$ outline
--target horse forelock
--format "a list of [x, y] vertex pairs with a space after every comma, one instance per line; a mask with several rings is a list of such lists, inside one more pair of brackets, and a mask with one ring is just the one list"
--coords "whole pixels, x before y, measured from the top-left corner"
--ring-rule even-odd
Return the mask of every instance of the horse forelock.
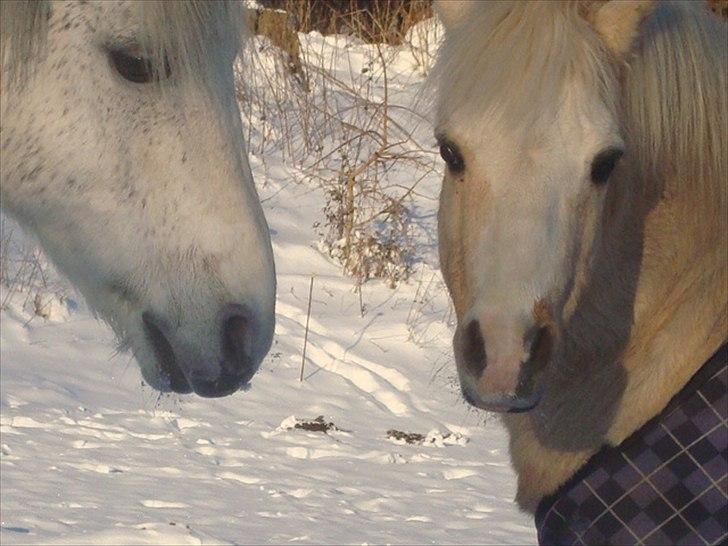
[[225, 41], [239, 47], [241, 40], [244, 36], [245, 26], [241, 3], [236, 0], [228, 0], [211, 2], [206, 0], [169, 1], [141, 2], [140, 8], [145, 46], [154, 69], [160, 73], [165, 70], [165, 63], [169, 62], [173, 64], [173, 68], [184, 73], [198, 73], [206, 65], [213, 54], [211, 49], [219, 46], [220, 42]]
[[[171, 63], [176, 73], [183, 77], [187, 75], [197, 73], [209, 63], [209, 59], [221, 42], [225, 41], [238, 48], [246, 33], [242, 5], [239, 0], [223, 0], [211, 2], [204, 0], [147, 0], [135, 4], [138, 10], [138, 34], [139, 44], [147, 56], [153, 70], [161, 75]], [[12, 0], [0, 2], [0, 59], [5, 77], [11, 81], [32, 71], [34, 59], [45, 45], [49, 21], [53, 7], [51, 0]]]
[[435, 107], [440, 117], [448, 118], [455, 114], [462, 119], [477, 119], [484, 115], [497, 116], [499, 122], [510, 131], [533, 132], [534, 126], [550, 124], [562, 97], [565, 84], [576, 79], [597, 91], [609, 108], [616, 108], [615, 84], [607, 67], [609, 55], [581, 16], [576, 2], [529, 2], [498, 1], [472, 3], [467, 19], [453, 31], [447, 32], [429, 83], [435, 95]]

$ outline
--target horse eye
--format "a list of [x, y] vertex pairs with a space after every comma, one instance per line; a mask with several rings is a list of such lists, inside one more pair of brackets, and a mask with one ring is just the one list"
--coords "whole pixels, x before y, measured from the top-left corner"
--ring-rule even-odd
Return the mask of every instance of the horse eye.
[[461, 173], [464, 169], [464, 160], [456, 145], [446, 140], [441, 140], [440, 145], [440, 155], [452, 173]]
[[[113, 48], [109, 50], [109, 58], [116, 71], [125, 79], [134, 83], [147, 83], [152, 81], [158, 79], [150, 60], [142, 55], [139, 48], [136, 45], [128, 48]], [[170, 77], [171, 71], [167, 59], [165, 59], [164, 66], [165, 77]]]
[[620, 148], [610, 147], [598, 153], [593, 159], [591, 167], [591, 180], [596, 185], [604, 185], [609, 179], [616, 165], [624, 153]]

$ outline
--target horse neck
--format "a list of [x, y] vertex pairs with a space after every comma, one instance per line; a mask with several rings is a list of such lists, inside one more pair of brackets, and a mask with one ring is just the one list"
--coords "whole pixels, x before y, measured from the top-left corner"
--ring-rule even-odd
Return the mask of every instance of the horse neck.
[[[668, 6], [661, 16], [665, 28], [673, 28], [675, 36], [663, 29], [654, 42], [643, 45], [643, 54], [636, 58], [626, 82], [627, 125], [635, 147], [652, 142], [642, 155], [641, 180], [635, 185], [640, 195], [631, 195], [633, 202], [644, 203], [647, 210], [636, 210], [637, 217], [644, 215], [642, 258], [634, 305], [632, 334], [621, 359], [628, 378], [619, 413], [608, 433], [610, 443], [619, 443], [648, 419], [658, 413], [725, 340], [728, 324], [726, 304], [728, 300], [728, 202], [727, 142], [722, 132], [727, 121], [725, 25], [707, 11], [690, 6]], [[649, 101], [655, 101], [657, 107], [648, 107], [656, 121], [643, 114]], [[664, 51], [677, 45], [681, 50], [680, 55], [666, 55]]]
[[[658, 72], [686, 68], [660, 65], [654, 57], [663, 43], [635, 59], [622, 82], [626, 92], [624, 123], [628, 149], [639, 148], [624, 178], [612, 195], [617, 218], [606, 236], [597, 285], [622, 284], [620, 288], [597, 295], [585, 307], [582, 318], [612, 313], [604, 304], [616, 296], [627, 310], [619, 319], [597, 318], [593, 325], [580, 327], [577, 337], [589, 346], [589, 329], [594, 346], [608, 344], [574, 353], [579, 356], [557, 364], [582, 375], [578, 385], [565, 380], [561, 399], [537, 414], [508, 415], [503, 419], [511, 434], [511, 457], [519, 479], [517, 499], [522, 508], [533, 511], [542, 497], [551, 493], [575, 473], [603, 443], [619, 444], [663, 408], [725, 340], [728, 329], [728, 195], [725, 139], [720, 133], [728, 118], [725, 93], [725, 53], [707, 52], [705, 64], [671, 82]], [[589, 358], [613, 350], [609, 362]], [[644, 85], [651, 75], [666, 88]], [[627, 331], [624, 339], [609, 339], [618, 330]], [[692, 126], [696, 118], [717, 127]], [[652, 108], [653, 119], [643, 114], [646, 107]], [[672, 37], [673, 44], [683, 44], [679, 37]], [[726, 47], [719, 39], [712, 47]], [[678, 110], [665, 116], [665, 109]], [[607, 390], [606, 383], [617, 386]]]

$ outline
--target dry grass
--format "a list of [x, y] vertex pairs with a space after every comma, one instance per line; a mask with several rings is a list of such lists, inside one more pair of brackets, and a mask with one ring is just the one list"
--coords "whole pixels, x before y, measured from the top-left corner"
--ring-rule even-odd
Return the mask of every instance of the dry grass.
[[50, 318], [55, 305], [64, 305], [65, 293], [62, 287], [48, 280], [55, 277], [51, 266], [38, 246], [24, 239], [16, 224], [10, 221], [4, 216], [0, 216], [0, 309], [6, 309], [12, 303], [17, 304], [32, 317]]
[[[258, 38], [245, 63], [238, 66], [238, 97], [246, 124], [249, 150], [263, 157], [274, 154], [303, 171], [308, 181], [324, 188], [325, 198], [321, 221], [317, 225], [322, 249], [343, 266], [344, 271], [360, 283], [372, 278], [381, 278], [392, 286], [409, 276], [414, 255], [411, 238], [409, 201], [414, 188], [434, 167], [432, 152], [423, 147], [400, 121], [403, 115], [419, 116], [402, 105], [390, 103], [390, 66], [398, 50], [377, 44], [361, 48], [333, 48], [322, 40], [313, 38], [306, 47], [294, 46], [300, 57], [300, 71], [291, 71], [291, 51], [280, 49], [277, 37]], [[304, 31], [315, 21], [323, 25], [316, 10], [325, 3], [295, 1], [289, 4]], [[432, 61], [426, 52], [427, 32], [417, 38], [418, 48], [409, 46], [420, 72], [425, 72]], [[368, 16], [346, 12], [335, 17], [360, 25], [356, 34], [362, 36], [372, 32], [372, 23], [365, 23]], [[399, 170], [417, 175], [406, 189], [393, 183]], [[390, 18], [406, 9], [414, 15], [416, 7], [393, 4], [381, 17]], [[391, 41], [404, 27], [391, 24], [386, 35]], [[429, 9], [429, 3], [415, 2], [418, 10]], [[299, 40], [309, 40], [304, 34]]]
[[307, 1], [295, 0], [263, 0], [262, 4], [269, 8], [284, 10], [293, 15], [298, 32], [318, 31], [325, 35], [334, 34], [349, 34], [369, 43], [384, 43], [392, 45], [402, 44], [408, 31], [415, 23], [432, 16], [431, 0], [311, 0]]

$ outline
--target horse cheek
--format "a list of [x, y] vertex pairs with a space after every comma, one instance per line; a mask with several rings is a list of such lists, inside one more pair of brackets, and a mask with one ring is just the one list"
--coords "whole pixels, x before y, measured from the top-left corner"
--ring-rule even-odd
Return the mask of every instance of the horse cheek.
[[441, 271], [453, 301], [456, 313], [459, 318], [466, 312], [466, 289], [464, 263], [463, 240], [459, 235], [463, 229], [462, 215], [457, 212], [461, 208], [459, 202], [462, 192], [457, 191], [452, 180], [446, 175], [440, 195], [440, 204], [438, 212], [438, 240]]

